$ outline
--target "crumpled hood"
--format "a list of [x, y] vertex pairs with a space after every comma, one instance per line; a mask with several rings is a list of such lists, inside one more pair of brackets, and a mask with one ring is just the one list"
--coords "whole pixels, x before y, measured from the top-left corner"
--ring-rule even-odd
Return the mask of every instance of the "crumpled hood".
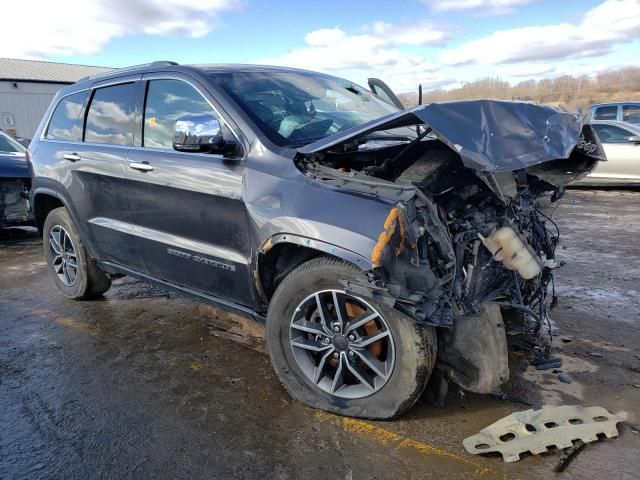
[[24, 153], [10, 153], [4, 152], [0, 154], [0, 178], [26, 178], [30, 177], [30, 172], [26, 161], [26, 157]]
[[488, 100], [472, 100], [429, 104], [394, 113], [314, 142], [297, 150], [302, 155], [317, 153], [343, 143], [354, 140], [372, 132], [419, 124], [424, 124], [432, 129], [436, 137], [459, 154], [465, 167], [486, 172], [513, 171], [553, 160], [568, 158], [577, 146], [582, 153], [596, 160], [606, 160], [601, 146], [589, 124], [584, 124], [581, 115], [567, 113], [558, 108], [528, 102]]

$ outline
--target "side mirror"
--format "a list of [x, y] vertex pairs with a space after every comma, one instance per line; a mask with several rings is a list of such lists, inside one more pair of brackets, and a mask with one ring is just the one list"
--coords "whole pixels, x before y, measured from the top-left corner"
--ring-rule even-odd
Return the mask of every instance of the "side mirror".
[[173, 147], [176, 151], [197, 152], [213, 152], [222, 153], [225, 149], [225, 142], [223, 136], [221, 125], [217, 118], [210, 114], [205, 113], [201, 114], [186, 115], [178, 118], [175, 122], [174, 126]]
[[640, 143], [640, 136], [631, 136], [628, 138], [628, 142], [633, 143]]

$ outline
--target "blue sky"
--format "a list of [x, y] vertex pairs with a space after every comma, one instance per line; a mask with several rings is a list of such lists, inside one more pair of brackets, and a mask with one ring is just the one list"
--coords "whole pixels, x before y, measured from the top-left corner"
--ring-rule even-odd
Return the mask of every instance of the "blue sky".
[[[9, 5], [4, 37], [17, 39], [0, 45], [0, 56], [119, 67], [161, 59], [169, 59], [185, 63], [265, 63], [286, 65], [325, 71], [363, 83], [369, 75], [383, 78], [399, 91], [413, 89], [421, 82], [426, 88], [451, 87], [486, 76], [498, 76], [511, 82], [570, 74], [593, 74], [604, 70], [637, 64], [640, 51], [640, 0], [407, 0], [401, 2], [325, 0], [321, 2], [236, 0], [24, 0]], [[25, 39], [25, 31], [38, 33]], [[24, 16], [31, 20], [25, 29]]]

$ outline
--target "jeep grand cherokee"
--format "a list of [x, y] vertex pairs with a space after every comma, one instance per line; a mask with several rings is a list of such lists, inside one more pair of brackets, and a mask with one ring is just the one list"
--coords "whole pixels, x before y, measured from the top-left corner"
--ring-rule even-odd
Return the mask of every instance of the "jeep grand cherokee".
[[167, 288], [173, 288], [266, 323], [269, 354], [276, 373], [291, 395], [307, 404], [339, 414], [372, 418], [390, 418], [409, 408], [420, 395], [436, 366], [440, 377], [475, 392], [495, 392], [509, 375], [503, 314], [516, 317], [521, 331], [541, 352], [548, 350], [544, 334], [558, 237], [552, 221], [536, 208], [539, 198], [559, 199], [564, 185], [585, 176], [603, 156], [597, 138], [581, 118], [558, 109], [524, 102], [464, 101], [399, 109], [350, 81], [318, 73], [285, 68], [233, 65], [180, 66], [171, 62], [156, 62], [87, 78], [61, 90], [51, 104], [30, 147], [33, 174], [32, 207], [44, 240], [44, 253], [55, 284], [66, 297], [85, 300], [105, 293], [116, 275], [130, 275]]

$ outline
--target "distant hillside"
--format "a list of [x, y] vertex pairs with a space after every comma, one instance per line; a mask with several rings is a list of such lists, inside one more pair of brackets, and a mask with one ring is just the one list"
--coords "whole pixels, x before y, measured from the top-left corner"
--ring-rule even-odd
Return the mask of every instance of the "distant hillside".
[[[634, 67], [630, 67], [599, 74], [595, 77], [581, 76], [577, 77], [569, 76], [563, 76], [551, 79], [529, 80], [513, 85], [498, 78], [483, 78], [473, 82], [463, 84], [460, 88], [448, 90], [438, 89], [423, 92], [423, 103], [457, 100], [474, 99], [512, 99], [527, 100], [564, 107], [567, 111], [576, 111], [580, 106], [586, 111], [591, 104], [613, 101], [640, 101], [640, 68]], [[417, 105], [417, 91], [398, 95], [407, 106]]]

